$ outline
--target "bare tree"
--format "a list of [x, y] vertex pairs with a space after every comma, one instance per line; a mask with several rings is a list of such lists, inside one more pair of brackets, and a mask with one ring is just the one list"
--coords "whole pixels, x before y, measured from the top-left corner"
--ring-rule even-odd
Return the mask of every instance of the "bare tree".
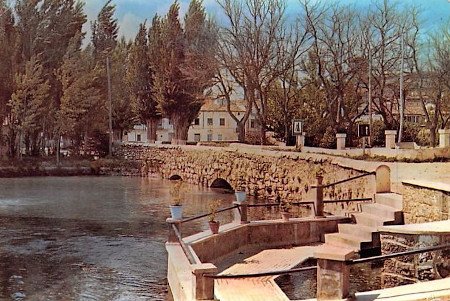
[[230, 80], [239, 86], [242, 90], [246, 104], [246, 111], [243, 118], [239, 120], [236, 116], [231, 115], [238, 125], [240, 142], [245, 138], [245, 123], [253, 109], [256, 113], [261, 127], [261, 143], [265, 143], [266, 139], [265, 135], [267, 120], [267, 98], [271, 84], [277, 79], [281, 71], [278, 67], [285, 64], [280, 64], [282, 46], [287, 36], [284, 17], [285, 13], [285, 3], [281, 0], [269, 0], [265, 1], [253, 0], [238, 1], [234, 0], [220, 0], [218, 1], [224, 12], [227, 23], [221, 30], [220, 47], [218, 58], [221, 71], [218, 77], [220, 89], [226, 100], [230, 103], [229, 93], [233, 91]]

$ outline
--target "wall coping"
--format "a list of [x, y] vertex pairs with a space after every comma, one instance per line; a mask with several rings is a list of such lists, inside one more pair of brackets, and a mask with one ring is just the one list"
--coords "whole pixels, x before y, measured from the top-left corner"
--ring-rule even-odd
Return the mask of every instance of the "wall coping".
[[430, 222], [426, 223], [414, 224], [402, 225], [388, 226], [384, 226], [378, 227], [378, 231], [382, 233], [410, 234], [417, 235], [445, 235], [450, 234], [450, 220], [446, 220], [444, 221]]
[[407, 185], [416, 186], [429, 189], [442, 191], [445, 192], [450, 192], [450, 184], [442, 182], [429, 181], [423, 180], [404, 180], [403, 179], [402, 184]]

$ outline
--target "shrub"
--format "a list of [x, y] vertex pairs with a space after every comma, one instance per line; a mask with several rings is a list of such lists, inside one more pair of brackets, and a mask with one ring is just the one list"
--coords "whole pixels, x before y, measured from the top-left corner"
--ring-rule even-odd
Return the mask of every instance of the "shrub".
[[320, 147], [333, 149], [336, 148], [336, 131], [330, 126], [328, 127], [327, 127], [325, 132], [321, 140], [319, 145]]

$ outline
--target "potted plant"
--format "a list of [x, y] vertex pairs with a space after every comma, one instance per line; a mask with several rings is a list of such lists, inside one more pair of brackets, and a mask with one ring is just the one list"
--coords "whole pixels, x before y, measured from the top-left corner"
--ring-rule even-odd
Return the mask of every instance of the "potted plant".
[[215, 220], [216, 214], [217, 214], [217, 210], [219, 207], [221, 203], [220, 200], [214, 200], [209, 206], [209, 226], [212, 233], [213, 234], [217, 234], [219, 230], [220, 224], [220, 222]]
[[180, 180], [176, 180], [170, 189], [171, 203], [170, 207], [171, 217], [174, 219], [181, 220], [182, 218], [182, 212], [183, 208], [181, 203], [182, 199], [182, 196], [184, 192], [183, 188], [183, 182]]
[[289, 221], [291, 214], [290, 209], [291, 211], [292, 206], [291, 202], [288, 200], [283, 200], [281, 201], [280, 202], [280, 211], [282, 216], [282, 220], [285, 221]]

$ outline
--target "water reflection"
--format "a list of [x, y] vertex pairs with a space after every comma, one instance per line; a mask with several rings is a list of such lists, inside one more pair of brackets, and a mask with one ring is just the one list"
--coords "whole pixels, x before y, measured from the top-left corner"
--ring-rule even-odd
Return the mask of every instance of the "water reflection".
[[[83, 177], [63, 178], [42, 178], [0, 179], [0, 300], [163, 300], [167, 299], [165, 242], [167, 237], [167, 228], [165, 220], [169, 214], [169, 181], [143, 178], [101, 177]], [[208, 202], [214, 199], [221, 199], [224, 207], [230, 205], [235, 196], [193, 186], [186, 194], [184, 205], [186, 217], [208, 211]], [[187, 224], [182, 233], [190, 234], [207, 228], [206, 219]], [[223, 223], [231, 220], [231, 211], [220, 217]]]

